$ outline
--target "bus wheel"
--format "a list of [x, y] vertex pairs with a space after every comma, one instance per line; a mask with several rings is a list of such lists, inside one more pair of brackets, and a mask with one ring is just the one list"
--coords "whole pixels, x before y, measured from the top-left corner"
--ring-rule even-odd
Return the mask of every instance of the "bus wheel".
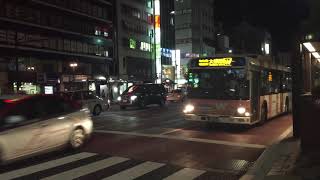
[[205, 124], [205, 128], [208, 130], [210, 130], [214, 128], [214, 123], [210, 122], [206, 122]]
[[285, 109], [285, 113], [288, 114], [289, 112], [289, 102], [288, 98], [286, 98]]
[[266, 104], [264, 104], [261, 109], [261, 111], [259, 125], [263, 125], [267, 120], [267, 108]]

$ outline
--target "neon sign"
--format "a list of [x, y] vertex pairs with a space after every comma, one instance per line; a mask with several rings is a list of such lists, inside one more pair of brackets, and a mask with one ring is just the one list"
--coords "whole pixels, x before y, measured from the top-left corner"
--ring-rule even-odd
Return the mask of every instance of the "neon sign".
[[213, 58], [211, 59], [199, 59], [198, 62], [198, 66], [201, 67], [221, 67], [232, 66], [233, 59], [231, 58]]

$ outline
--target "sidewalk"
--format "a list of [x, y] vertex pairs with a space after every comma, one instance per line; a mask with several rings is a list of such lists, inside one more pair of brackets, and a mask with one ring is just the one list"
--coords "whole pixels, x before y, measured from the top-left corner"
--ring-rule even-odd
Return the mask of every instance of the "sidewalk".
[[320, 152], [312, 154], [302, 154], [300, 150], [300, 140], [292, 138], [287, 138], [279, 143], [272, 146], [267, 149], [266, 150], [257, 161], [254, 166], [240, 180], [320, 180]]

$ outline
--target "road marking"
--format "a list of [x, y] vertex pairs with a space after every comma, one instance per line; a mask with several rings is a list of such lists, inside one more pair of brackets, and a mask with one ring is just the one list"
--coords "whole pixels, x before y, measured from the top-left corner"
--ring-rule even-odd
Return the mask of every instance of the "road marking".
[[169, 134], [175, 132], [183, 130], [181, 129], [176, 129], [168, 131], [167, 131], [163, 133], [162, 133], [159, 135], [164, 135]]
[[60, 166], [66, 164], [83, 159], [97, 155], [94, 153], [90, 153], [84, 152], [82, 153], [81, 153], [73, 155], [58, 159], [43, 163], [37, 165], [31, 166], [24, 168], [12, 171], [6, 173], [0, 174], [0, 179], [3, 180], [12, 179], [20, 177], [34, 173], [52, 168]]
[[42, 179], [45, 180], [54, 180], [73, 179], [78, 178], [85, 175], [92, 173], [111, 166], [121, 163], [130, 159], [119, 157], [111, 157], [106, 159], [105, 159], [83, 166], [67, 171], [48, 177]]
[[276, 142], [278, 142], [286, 138], [293, 130], [293, 126], [291, 126], [283, 132], [277, 139]]
[[171, 175], [164, 179], [165, 180], [190, 180], [194, 179], [198, 177], [204, 173], [206, 172], [202, 170], [198, 170], [189, 168], [185, 168]]
[[102, 130], [96, 130], [93, 132], [100, 133], [106, 133], [111, 134], [126, 135], [137, 136], [153, 138], [160, 138], [176, 140], [187, 141], [196, 142], [213, 144], [217, 144], [231, 146], [236, 146], [250, 148], [257, 148], [262, 149], [267, 147], [264, 145], [254, 144], [240, 143], [225, 141], [218, 140], [214, 140], [195, 138], [189, 138], [179, 137], [167, 135], [158, 135], [148, 134], [129, 132], [114, 131]]
[[145, 174], [161, 167], [165, 165], [166, 164], [151, 162], [145, 162], [141, 164], [126, 170], [119, 173], [103, 179], [104, 180], [129, 180], [137, 178], [144, 175]]

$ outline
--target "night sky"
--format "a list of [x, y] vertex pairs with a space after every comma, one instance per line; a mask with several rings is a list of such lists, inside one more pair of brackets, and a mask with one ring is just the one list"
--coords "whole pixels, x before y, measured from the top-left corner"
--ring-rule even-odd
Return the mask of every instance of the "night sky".
[[305, 0], [216, 0], [215, 5], [216, 17], [216, 21], [223, 22], [224, 27], [228, 28], [236, 25], [244, 19], [253, 25], [267, 29], [271, 33], [273, 40], [273, 46], [276, 47], [276, 50], [288, 50], [290, 46], [292, 35], [297, 31], [299, 26], [303, 19], [307, 18], [308, 14], [308, 5]]

